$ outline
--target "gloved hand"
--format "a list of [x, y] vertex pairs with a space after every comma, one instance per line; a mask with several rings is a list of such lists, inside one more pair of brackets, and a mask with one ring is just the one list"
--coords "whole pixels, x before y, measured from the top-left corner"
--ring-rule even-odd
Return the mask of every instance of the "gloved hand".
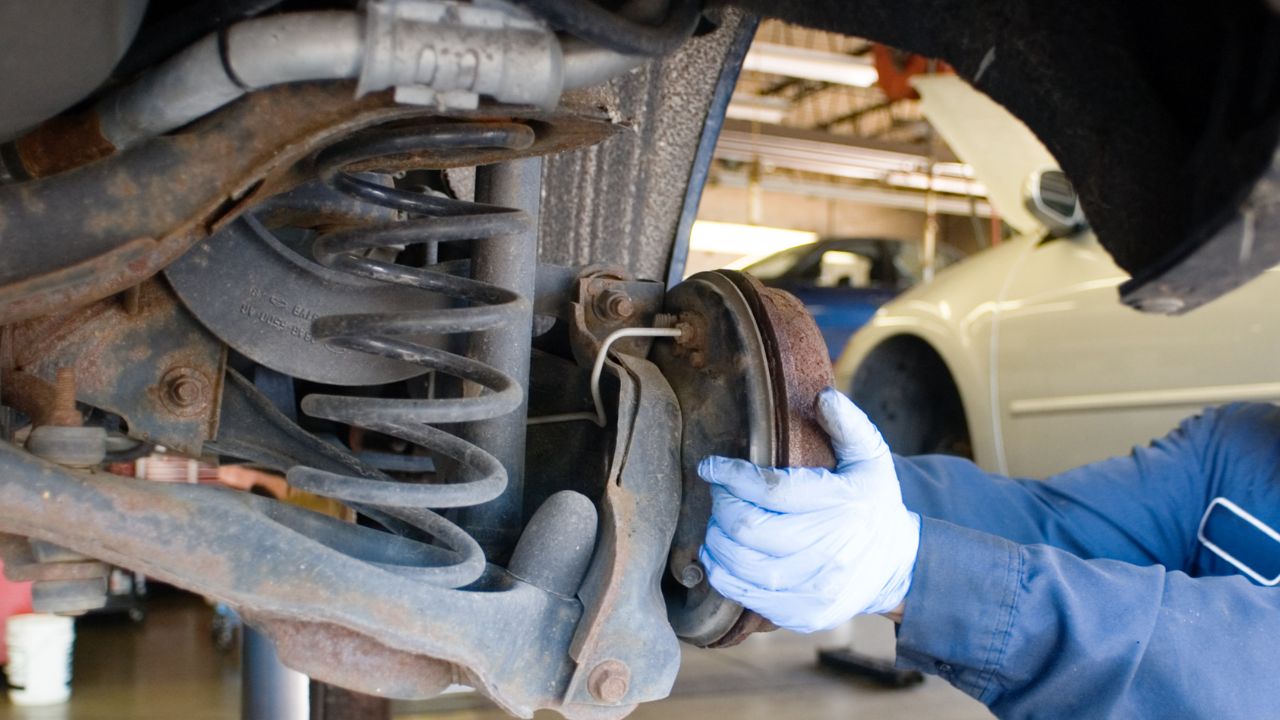
[[712, 485], [713, 510], [700, 556], [711, 585], [723, 595], [793, 631], [810, 632], [832, 628], [859, 614], [886, 613], [901, 605], [909, 589], [919, 544], [920, 517], [905, 508], [890, 451], [868, 417], [837, 390], [828, 387], [818, 395], [818, 420], [831, 439], [837, 465], [835, 472], [817, 468], [764, 468], [742, 460], [713, 456], [702, 459], [697, 472]]

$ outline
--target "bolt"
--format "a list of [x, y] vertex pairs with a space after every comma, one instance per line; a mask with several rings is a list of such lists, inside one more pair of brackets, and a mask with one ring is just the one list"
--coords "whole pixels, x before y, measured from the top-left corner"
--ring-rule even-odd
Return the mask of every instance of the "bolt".
[[691, 563], [684, 567], [679, 578], [680, 583], [687, 588], [693, 588], [700, 584], [703, 580], [705, 575], [701, 567], [696, 563]]
[[618, 703], [625, 697], [629, 689], [630, 670], [626, 664], [616, 660], [606, 660], [597, 665], [591, 672], [588, 679], [588, 688], [593, 697], [602, 702], [609, 703]]
[[[37, 612], [77, 615], [107, 605], [107, 565], [54, 545], [32, 540], [32, 553], [35, 560], [28, 568], [37, 575], [32, 586], [32, 603]], [[47, 460], [70, 467], [92, 467], [102, 461], [106, 450], [106, 433], [101, 427], [83, 427], [83, 418], [76, 406], [76, 374], [73, 367], [63, 367], [56, 371], [53, 399], [44, 426], [34, 427], [26, 443], [27, 450]], [[84, 577], [86, 571], [94, 577]], [[46, 559], [51, 552], [55, 557]]]
[[682, 312], [673, 326], [682, 333], [674, 340], [678, 346], [694, 350], [701, 348], [705, 341], [705, 319], [696, 312]]
[[695, 350], [689, 354], [689, 363], [693, 368], [698, 369], [705, 367], [706, 363], [705, 353], [700, 350]]
[[189, 416], [197, 414], [208, 405], [211, 393], [208, 380], [197, 370], [184, 366], [176, 366], [167, 371], [161, 379], [160, 387], [161, 399], [167, 408], [176, 415]]
[[632, 317], [635, 311], [634, 303], [627, 293], [616, 289], [607, 289], [597, 295], [594, 301], [594, 308], [598, 316], [605, 320], [624, 321]]
[[676, 344], [683, 347], [692, 346], [695, 342], [697, 333], [696, 328], [691, 322], [685, 321], [679, 321], [675, 323], [674, 328], [680, 331], [681, 334], [676, 338]]
[[656, 313], [653, 319], [653, 326], [657, 328], [672, 328], [676, 327], [678, 317], [674, 314], [668, 313]]
[[74, 368], [64, 367], [57, 370], [54, 386], [54, 396], [47, 419], [47, 424], [51, 425], [69, 427], [77, 427], [82, 425], [83, 419], [76, 405], [76, 378]]
[[198, 383], [190, 378], [185, 377], [177, 379], [171, 386], [170, 389], [171, 396], [175, 403], [181, 406], [190, 406], [196, 403], [200, 398], [201, 390]]

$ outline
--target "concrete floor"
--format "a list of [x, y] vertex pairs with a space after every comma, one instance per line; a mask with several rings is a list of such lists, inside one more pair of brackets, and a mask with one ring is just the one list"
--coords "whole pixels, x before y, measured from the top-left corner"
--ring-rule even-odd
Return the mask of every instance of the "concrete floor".
[[[932, 676], [923, 685], [903, 690], [885, 690], [815, 667], [815, 648], [847, 644], [856, 634], [858, 650], [887, 657], [893, 654], [892, 624], [879, 618], [865, 618], [838, 630], [811, 637], [782, 632], [754, 637], [735, 649], [714, 651], [686, 648], [680, 675], [670, 699], [641, 706], [631, 717], [639, 719], [721, 716], [741, 720], [783, 717], [796, 719], [927, 718], [935, 720], [977, 720], [991, 717], [984, 707]], [[239, 666], [237, 652], [220, 653], [214, 646], [210, 634], [211, 610], [197, 599], [182, 594], [152, 598], [146, 622], [137, 625], [123, 618], [91, 618], [78, 622], [72, 700], [67, 705], [38, 708], [18, 708], [0, 700], [0, 720], [153, 720], [232, 720], [239, 714]], [[397, 704], [397, 719], [491, 720], [506, 717], [481, 698], [469, 693], [417, 703]], [[538, 717], [555, 718], [555, 713], [542, 713]]]

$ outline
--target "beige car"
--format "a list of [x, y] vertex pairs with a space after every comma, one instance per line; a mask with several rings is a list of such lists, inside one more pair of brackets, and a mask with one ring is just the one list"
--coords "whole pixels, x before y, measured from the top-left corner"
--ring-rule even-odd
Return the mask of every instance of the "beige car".
[[[965, 141], [968, 122], [974, 138], [1014, 136], [1012, 128], [993, 134], [994, 112], [1017, 122], [992, 103], [966, 95], [963, 87], [922, 88], [926, 105], [955, 111], [929, 117], [992, 190], [992, 200], [1008, 219], [1017, 209], [1021, 236], [942, 271], [931, 284], [916, 287], [887, 304], [849, 342], [836, 365], [837, 382], [870, 414], [897, 453], [944, 452], [969, 455], [986, 469], [1021, 476], [1041, 477], [1116, 454], [1168, 432], [1178, 421], [1208, 406], [1237, 401], [1280, 401], [1280, 332], [1274, 313], [1280, 298], [1280, 275], [1276, 269], [1210, 304], [1178, 317], [1143, 314], [1120, 303], [1116, 287], [1128, 278], [1085, 228], [1061, 221], [1072, 203], [1053, 204], [1061, 173], [1023, 173], [1021, 188], [998, 180], [1046, 159], [1028, 151], [999, 159], [988, 175], [993, 149]], [[1014, 208], [1008, 195], [1017, 190], [1022, 207]]]
[[1045, 240], [1026, 235], [968, 259], [885, 305], [849, 342], [836, 367], [838, 383], [871, 415], [897, 453], [946, 452], [971, 455], [982, 467], [1003, 473], [1039, 477], [1119, 453], [1167, 432], [1181, 419], [1207, 406], [1237, 401], [1280, 400], [1280, 338], [1274, 312], [1280, 297], [1280, 275], [1275, 269], [1220, 300], [1178, 318], [1142, 314], [1119, 303], [1116, 286], [1127, 278], [1088, 232], [1077, 237]]

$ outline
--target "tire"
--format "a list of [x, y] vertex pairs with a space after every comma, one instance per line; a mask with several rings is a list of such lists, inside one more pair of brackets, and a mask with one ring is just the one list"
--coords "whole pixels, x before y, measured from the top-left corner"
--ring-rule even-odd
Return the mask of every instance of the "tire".
[[943, 454], [972, 458], [972, 448], [962, 401], [954, 381], [944, 361], [928, 344], [918, 338], [903, 336], [887, 341], [869, 355], [854, 375], [850, 395], [878, 428], [893, 452], [902, 455]]

